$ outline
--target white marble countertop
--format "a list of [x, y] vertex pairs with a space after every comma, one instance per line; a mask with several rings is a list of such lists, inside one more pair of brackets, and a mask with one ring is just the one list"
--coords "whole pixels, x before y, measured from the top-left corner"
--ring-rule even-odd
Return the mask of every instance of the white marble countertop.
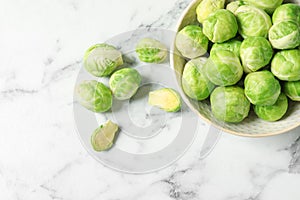
[[[273, 137], [252, 139], [239, 137], [224, 133], [213, 152], [204, 160], [199, 159], [199, 144], [197, 139], [186, 154], [175, 164], [158, 172], [141, 175], [133, 175], [117, 172], [105, 167], [93, 159], [82, 146], [76, 134], [73, 116], [73, 89], [84, 50], [96, 42], [104, 41], [117, 34], [138, 28], [151, 26], [172, 29], [184, 8], [189, 4], [190, 0], [154, 0], [150, 1], [140, 0], [34, 0], [28, 1], [12, 0], [0, 2], [0, 52], [1, 56], [0, 83], [0, 200], [150, 200], [284, 200], [300, 200], [300, 127], [288, 133]], [[207, 125], [202, 123], [204, 130]]]

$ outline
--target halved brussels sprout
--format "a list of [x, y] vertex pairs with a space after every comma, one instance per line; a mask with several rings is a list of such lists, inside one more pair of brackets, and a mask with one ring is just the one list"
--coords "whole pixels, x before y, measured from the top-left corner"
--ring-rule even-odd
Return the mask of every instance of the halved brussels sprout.
[[185, 27], [177, 34], [175, 43], [177, 48], [181, 54], [185, 57], [192, 59], [200, 56], [205, 54], [207, 52], [208, 44], [208, 38], [203, 34], [202, 29], [200, 26], [193, 25], [189, 25]]
[[113, 97], [112, 99], [112, 94], [109, 88], [104, 85], [103, 83], [95, 81], [96, 80], [90, 80], [88, 81], [84, 81], [82, 82], [77, 86], [75, 91], [76, 97], [79, 103], [86, 108], [92, 111], [97, 112], [104, 112], [110, 109], [112, 105]]
[[179, 94], [174, 90], [170, 88], [163, 88], [153, 91], [152, 90], [149, 94], [149, 97], [148, 102], [150, 105], [159, 107], [159, 108], [168, 112], [177, 112], [181, 107], [181, 99]]
[[234, 1], [227, 4], [226, 9], [230, 11], [234, 14], [236, 11], [240, 6], [244, 5], [246, 4], [242, 1], [238, 0], [236, 1]]
[[118, 125], [109, 120], [104, 124], [102, 125], [94, 131], [91, 137], [91, 142], [92, 146], [95, 151], [105, 151], [111, 148], [113, 144], [116, 134], [118, 130]]
[[204, 23], [203, 22], [210, 14], [219, 9], [220, 9], [224, 8], [225, 2], [225, 0], [204, 0], [196, 7], [197, 18], [200, 23]]
[[228, 50], [234, 53], [235, 53], [236, 56], [240, 57], [240, 50], [241, 44], [242, 42], [236, 39], [233, 39], [226, 42], [222, 43], [217, 43], [213, 44], [212, 48], [211, 49], [210, 54], [212, 54], [217, 51], [222, 50]]
[[200, 57], [200, 58], [190, 60], [185, 66], [184, 69], [182, 76], [182, 86], [184, 91], [186, 95], [193, 99], [198, 100], [203, 100], [207, 98], [210, 94], [214, 88], [214, 84], [209, 81], [211, 80], [208, 79], [203, 71], [203, 67], [207, 60], [208, 59], [204, 57]]
[[117, 67], [123, 64], [123, 61], [121, 52], [119, 51], [113, 46], [106, 44], [102, 43], [104, 44], [97, 44], [89, 48], [86, 52], [83, 60], [84, 66], [87, 71], [93, 75], [97, 77], [109, 76]]
[[292, 49], [294, 50], [286, 50], [276, 53], [271, 63], [271, 70], [274, 75], [279, 79], [285, 81], [296, 81], [300, 80], [300, 50], [296, 49]]
[[245, 72], [247, 73], [256, 71], [267, 65], [268, 65], [271, 60], [273, 54], [273, 50], [271, 45], [268, 40], [263, 37], [248, 37], [243, 41], [240, 49], [241, 59], [244, 69]]
[[271, 19], [269, 15], [263, 10], [255, 7], [247, 5], [242, 5], [244, 6], [241, 6], [236, 10], [235, 15], [236, 15], [239, 27], [239, 33], [245, 38], [246, 38], [250, 36], [256, 36], [267, 37], [268, 33], [269, 30], [272, 25]]
[[168, 54], [167, 47], [159, 41], [151, 38], [144, 38], [139, 41], [136, 47], [136, 53], [137, 53], [140, 60], [144, 62], [151, 63], [159, 63], [163, 62], [166, 58]]
[[245, 94], [251, 103], [255, 105], [274, 105], [278, 98], [281, 92], [281, 87], [279, 82], [273, 75], [270, 71], [263, 71], [253, 72], [247, 75], [244, 82], [245, 90]]
[[286, 95], [283, 93], [282, 92], [278, 98], [278, 99], [274, 105], [264, 106], [255, 105], [254, 108], [254, 110], [257, 116], [262, 119], [266, 121], [272, 121], [270, 122], [276, 121], [282, 118], [285, 114], [288, 108], [288, 101]]
[[224, 9], [221, 9], [216, 11], [211, 14], [204, 20], [203, 25], [203, 32], [207, 37], [209, 40], [215, 43], [221, 43], [226, 41], [232, 38], [234, 38], [238, 30], [238, 25], [235, 17], [233, 13], [229, 11]]
[[244, 0], [246, 3], [252, 5], [261, 9], [265, 10], [267, 13], [272, 14], [276, 8], [282, 4], [283, 0]]
[[269, 40], [274, 48], [279, 49], [292, 49], [300, 45], [300, 29], [299, 24], [294, 21], [289, 20], [287, 21], [282, 21], [275, 24], [270, 28], [269, 33]]
[[227, 87], [219, 87], [214, 90], [211, 95], [210, 99], [212, 112], [215, 117], [216, 118], [223, 121], [228, 122], [240, 122], [247, 117], [250, 109], [250, 103], [248, 99], [246, 97], [243, 89], [237, 86], [231, 86]]
[[115, 98], [120, 100], [124, 100], [129, 99], [136, 93], [141, 83], [141, 77], [137, 70], [136, 70], [132, 68], [124, 68], [122, 69], [117, 71], [110, 77], [109, 84]]
[[288, 81], [290, 82], [285, 82], [284, 85], [284, 91], [285, 93], [291, 100], [296, 101], [300, 101], [300, 81]]
[[290, 20], [297, 22], [299, 25], [300, 23], [300, 6], [296, 4], [288, 3], [289, 4], [284, 4], [278, 7], [274, 12], [272, 16], [272, 18], [273, 24], [277, 23], [281, 21]]
[[227, 86], [236, 84], [241, 78], [243, 74], [243, 69], [240, 63], [240, 61], [238, 57], [232, 52], [227, 50], [218, 50], [211, 54], [204, 66], [204, 71], [209, 80], [216, 85], [223, 86]]

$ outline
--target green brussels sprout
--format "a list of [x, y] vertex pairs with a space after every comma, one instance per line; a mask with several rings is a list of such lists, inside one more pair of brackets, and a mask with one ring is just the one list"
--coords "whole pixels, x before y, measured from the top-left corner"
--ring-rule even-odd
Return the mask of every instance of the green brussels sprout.
[[284, 85], [284, 91], [285, 93], [291, 100], [296, 101], [300, 101], [300, 81], [288, 81], [290, 82], [285, 82]]
[[97, 112], [104, 112], [110, 109], [112, 105], [113, 97], [112, 99], [112, 94], [109, 88], [104, 85], [103, 83], [95, 81], [96, 80], [90, 80], [88, 81], [84, 81], [79, 84], [76, 88], [75, 91], [76, 97], [79, 103], [86, 108], [92, 111]]
[[239, 27], [239, 32], [243, 37], [244, 38], [251, 36], [256, 36], [267, 37], [268, 33], [269, 30], [272, 25], [271, 19], [269, 15], [263, 10], [252, 6], [246, 5], [242, 5], [244, 6], [241, 6], [236, 10], [235, 15], [236, 15]]
[[212, 93], [210, 99], [212, 112], [216, 119], [228, 122], [240, 122], [247, 117], [250, 109], [250, 103], [248, 99], [246, 97], [243, 89], [237, 86], [230, 86], [226, 87], [217, 87]]
[[246, 4], [242, 1], [238, 0], [236, 1], [234, 1], [227, 4], [226, 9], [230, 11], [234, 14], [236, 11], [240, 6], [244, 5]]
[[167, 112], [177, 112], [181, 107], [181, 99], [179, 94], [174, 90], [170, 88], [164, 88], [153, 91], [152, 90], [149, 94], [148, 103], [153, 106], [156, 106], [161, 109]]
[[109, 76], [117, 67], [123, 64], [123, 61], [121, 52], [116, 49], [116, 48], [110, 45], [106, 44], [96, 44], [88, 49], [85, 54], [84, 56], [83, 63], [86, 70], [93, 75], [97, 77]]
[[258, 70], [267, 65], [268, 65], [272, 58], [273, 52], [272, 46], [271, 45], [268, 40], [263, 37], [248, 37], [242, 42], [240, 50], [242, 64], [246, 73], [253, 72]]
[[274, 105], [277, 100], [281, 92], [281, 87], [279, 82], [273, 75], [270, 71], [263, 71], [253, 72], [247, 75], [244, 82], [245, 90], [245, 94], [251, 103], [255, 105]]
[[137, 91], [141, 83], [141, 76], [138, 72], [138, 71], [132, 68], [124, 68], [117, 71], [110, 77], [109, 84], [113, 94], [116, 99], [123, 100], [130, 99]]
[[193, 25], [189, 25], [185, 27], [177, 34], [175, 43], [177, 48], [181, 54], [185, 57], [192, 59], [200, 56], [203, 55], [207, 52], [208, 44], [208, 38], [203, 34], [202, 29], [200, 26]]
[[267, 13], [272, 14], [276, 8], [282, 4], [283, 0], [244, 0], [247, 4], [252, 5], [258, 8], [265, 10]]
[[289, 4], [284, 4], [278, 7], [274, 12], [272, 16], [272, 18], [273, 24], [277, 23], [281, 21], [290, 20], [297, 22], [299, 25], [300, 23], [300, 6], [296, 4], [288, 3]]
[[94, 131], [91, 137], [91, 142], [92, 146], [95, 151], [105, 151], [111, 148], [114, 142], [115, 137], [118, 130], [118, 125], [109, 120], [104, 124], [102, 125]]
[[216, 85], [223, 86], [227, 86], [236, 84], [241, 78], [243, 74], [243, 69], [240, 63], [240, 61], [238, 57], [232, 52], [227, 50], [219, 50], [210, 55], [210, 56], [204, 66], [204, 71], [209, 80]]
[[212, 13], [219, 9], [220, 9], [224, 8], [225, 4], [225, 0], [204, 0], [197, 6], [196, 10], [197, 18], [200, 23], [204, 23], [202, 22]]
[[254, 110], [257, 116], [262, 119], [266, 121], [272, 121], [270, 122], [276, 121], [282, 118], [285, 114], [288, 108], [288, 101], [286, 95], [283, 93], [281, 93], [278, 98], [278, 99], [274, 105], [264, 106], [256, 105], [254, 106]]
[[275, 24], [270, 28], [269, 33], [269, 40], [274, 48], [279, 49], [292, 49], [300, 45], [300, 29], [299, 24], [298, 24], [294, 21], [288, 20], [290, 21], [282, 21]]
[[226, 42], [222, 43], [217, 43], [213, 44], [213, 45], [211, 49], [210, 54], [212, 54], [216, 52], [216, 51], [223, 50], [228, 50], [234, 53], [235, 53], [236, 56], [240, 57], [240, 50], [241, 44], [242, 42], [238, 40], [234, 39], [230, 40]]
[[300, 80], [300, 50], [294, 49], [292, 50], [286, 50], [276, 53], [271, 63], [271, 70], [274, 75], [279, 79], [285, 81], [296, 81]]
[[224, 9], [221, 9], [216, 11], [209, 15], [203, 23], [203, 32], [207, 37], [209, 40], [215, 43], [221, 43], [226, 41], [232, 38], [234, 38], [238, 30], [238, 25], [235, 17], [233, 13], [229, 11]]
[[186, 95], [193, 99], [198, 100], [203, 100], [207, 98], [210, 94], [214, 88], [214, 84], [209, 81], [211, 80], [208, 79], [203, 71], [203, 67], [207, 60], [208, 59], [204, 57], [200, 57], [200, 58], [190, 60], [185, 66], [183, 71], [182, 78], [182, 86], [184, 91]]
[[140, 60], [144, 62], [151, 63], [159, 63], [163, 62], [166, 58], [168, 54], [167, 47], [159, 41], [151, 38], [144, 38], [139, 41], [136, 47], [136, 53], [137, 53]]

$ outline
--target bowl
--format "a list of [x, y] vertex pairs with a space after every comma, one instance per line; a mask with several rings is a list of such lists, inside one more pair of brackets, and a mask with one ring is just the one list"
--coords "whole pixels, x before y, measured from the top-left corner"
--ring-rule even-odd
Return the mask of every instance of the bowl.
[[[210, 106], [209, 100], [200, 101], [196, 101], [191, 99], [185, 95], [182, 89], [182, 84], [181, 79], [184, 66], [187, 61], [180, 54], [177, 49], [176, 50], [175, 41], [172, 46], [170, 57], [170, 61], [175, 73], [177, 83], [178, 83], [182, 97], [185, 102], [189, 107], [192, 110], [201, 118], [208, 123], [225, 132], [240, 136], [255, 137], [263, 137], [281, 134], [300, 126], [300, 102], [295, 102], [289, 101], [289, 107], [287, 112], [284, 117], [280, 120], [275, 122], [270, 122], [264, 121], [258, 118], [255, 114], [251, 108], [251, 110], [248, 117], [240, 123], [228, 123], [221, 121], [217, 120], [213, 115]], [[198, 24], [196, 16], [196, 8], [202, 0], [193, 0], [189, 5], [183, 13], [176, 27], [176, 32], [179, 32], [184, 26], [192, 24]], [[288, 1], [300, 4], [300, 0]]]

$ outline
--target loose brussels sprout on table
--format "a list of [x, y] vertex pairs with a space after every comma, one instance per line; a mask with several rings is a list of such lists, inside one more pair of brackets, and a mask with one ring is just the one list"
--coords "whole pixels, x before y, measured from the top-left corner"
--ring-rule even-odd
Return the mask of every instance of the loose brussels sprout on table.
[[250, 103], [246, 97], [243, 89], [237, 86], [230, 86], [228, 87], [219, 87], [214, 90], [211, 95], [210, 99], [211, 103], [211, 107], [213, 115], [218, 119], [227, 122], [240, 122], [247, 117], [250, 109]]
[[281, 21], [275, 24], [270, 28], [269, 33], [269, 40], [274, 48], [279, 49], [291, 49], [295, 48], [300, 45], [300, 28], [298, 23], [294, 21], [290, 20], [286, 20], [288, 21]]
[[197, 18], [200, 23], [204, 23], [203, 22], [209, 15], [217, 10], [224, 8], [225, 2], [225, 0], [202, 0], [198, 6], [197, 6], [196, 10]]
[[240, 50], [242, 65], [243, 63], [244, 71], [247, 73], [256, 71], [267, 65], [268, 65], [271, 60], [273, 54], [273, 50], [271, 45], [268, 40], [263, 37], [248, 37], [242, 42]]
[[177, 34], [175, 43], [177, 48], [181, 54], [185, 57], [192, 59], [203, 55], [207, 52], [208, 44], [208, 38], [203, 34], [202, 29], [200, 26], [193, 25], [189, 25], [185, 27]]
[[232, 38], [234, 38], [238, 30], [238, 25], [235, 17], [233, 13], [229, 11], [224, 9], [221, 9], [216, 11], [211, 14], [204, 20], [203, 25], [203, 32], [207, 37], [209, 40], [215, 43], [221, 43], [226, 41]]
[[255, 7], [247, 5], [242, 5], [244, 6], [241, 6], [236, 10], [235, 15], [236, 15], [239, 27], [239, 33], [245, 38], [252, 36], [256, 36], [267, 37], [268, 33], [269, 30], [272, 25], [271, 19], [269, 15], [263, 10]]
[[291, 100], [296, 101], [300, 101], [300, 81], [288, 81], [290, 82], [285, 82], [284, 85], [284, 91], [285, 93]]
[[181, 99], [179, 94], [174, 90], [170, 88], [163, 88], [161, 89], [160, 89], [153, 91], [150, 92], [149, 95], [148, 103], [153, 106], [156, 106], [163, 110], [164, 110], [167, 112], [177, 112], [181, 107]]
[[105, 151], [111, 148], [113, 144], [116, 134], [118, 130], [118, 125], [109, 120], [104, 124], [102, 125], [94, 131], [91, 137], [91, 142], [92, 146], [95, 151]]
[[292, 50], [286, 50], [276, 53], [271, 63], [271, 70], [274, 75], [279, 79], [285, 81], [296, 81], [300, 80], [300, 50], [294, 49]]
[[255, 105], [262, 105], [260, 106], [269, 105], [274, 105], [277, 100], [281, 92], [281, 87], [279, 81], [275, 79], [275, 78], [271, 72], [266, 70], [264, 71], [252, 72], [246, 76], [244, 84], [245, 86], [245, 94], [251, 103]]
[[85, 53], [83, 61], [85, 69], [90, 73], [95, 76], [99, 77], [108, 76], [119, 66], [123, 64], [123, 61], [121, 52], [119, 51], [114, 47], [110, 45], [106, 44], [102, 43], [104, 44], [97, 44], [89, 48]]
[[295, 4], [289, 3], [288, 4], [284, 4], [278, 7], [274, 12], [272, 16], [272, 20], [273, 24], [277, 23], [281, 21], [290, 20], [294, 21], [299, 24], [300, 24], [300, 6]]
[[207, 60], [208, 59], [204, 57], [200, 57], [200, 58], [190, 60], [185, 66], [184, 69], [182, 76], [182, 86], [185, 93], [187, 95], [191, 98], [197, 100], [202, 100], [206, 99], [214, 88], [214, 84], [210, 82], [210, 81], [206, 76], [203, 70], [203, 67]]
[[166, 58], [168, 53], [167, 48], [166, 46], [159, 41], [151, 38], [144, 38], [139, 41], [136, 47], [136, 51], [140, 60], [144, 62], [151, 63], [159, 63], [163, 62]]
[[217, 43], [213, 44], [212, 48], [211, 49], [210, 54], [212, 54], [217, 51], [222, 50], [228, 50], [234, 53], [235, 53], [236, 56], [240, 57], [240, 50], [241, 44], [242, 42], [238, 40], [234, 39], [230, 40], [226, 42], [222, 43]]
[[137, 70], [136, 70], [132, 68], [125, 68], [115, 72], [110, 78], [109, 82], [110, 88], [111, 89], [113, 94], [116, 99], [123, 100], [130, 99], [137, 91], [141, 83], [141, 77]]
[[271, 14], [273, 13], [276, 8], [282, 4], [283, 0], [244, 0], [244, 2], [248, 4], [264, 10], [268, 13]]
[[286, 95], [283, 93], [281, 93], [278, 98], [275, 104], [267, 106], [262, 106], [256, 105], [254, 106], [254, 110], [257, 116], [262, 119], [268, 121], [276, 121], [282, 118], [285, 114], [288, 108], [288, 101]]
[[109, 88], [104, 85], [103, 83], [95, 81], [96, 80], [92, 80], [88, 81], [84, 81], [77, 86], [76, 89], [75, 93], [78, 100], [81, 105], [90, 110], [96, 112], [104, 112], [110, 109], [112, 105], [113, 97], [112, 99], [112, 94]]
[[238, 57], [232, 52], [227, 50], [218, 50], [211, 54], [204, 66], [204, 70], [206, 75], [210, 81], [216, 85], [223, 86], [227, 86], [236, 84], [242, 77], [243, 73], [243, 69], [240, 63], [240, 61]]

